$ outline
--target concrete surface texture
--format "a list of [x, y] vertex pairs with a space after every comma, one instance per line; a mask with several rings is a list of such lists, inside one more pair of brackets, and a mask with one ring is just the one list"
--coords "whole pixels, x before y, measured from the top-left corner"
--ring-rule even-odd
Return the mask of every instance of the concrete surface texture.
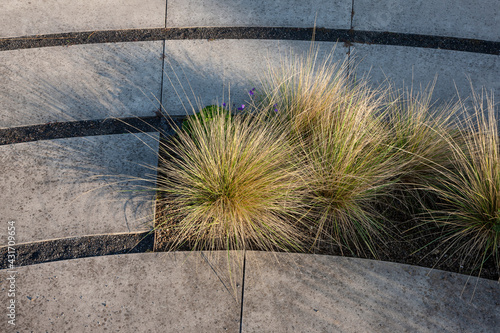
[[500, 5], [498, 0], [485, 0], [478, 2], [467, 0], [444, 0], [431, 2], [422, 0], [379, 0], [375, 1], [365, 0], [354, 0], [353, 28], [357, 30], [367, 30], [384, 31], [454, 37], [500, 41]]
[[[164, 107], [169, 114], [183, 115], [187, 112], [192, 112], [189, 103], [195, 104], [199, 100], [202, 106], [219, 103], [228, 102], [228, 91], [232, 102], [238, 107], [250, 100], [248, 91], [255, 87], [259, 87], [261, 78], [263, 78], [269, 66], [279, 66], [281, 61], [287, 57], [300, 56], [306, 56], [311, 46], [311, 42], [305, 41], [234, 40], [218, 40], [214, 41], [198, 40], [173, 40], [166, 41], [165, 50], [164, 83], [163, 87]], [[338, 44], [318, 42], [314, 44], [318, 49], [317, 63], [321, 64], [323, 60], [330, 56], [334, 63], [345, 61], [348, 49]]]
[[350, 29], [351, 5], [351, 0], [316, 0], [304, 1], [298, 0], [280, 1], [258, 0], [167, 0], [167, 27], [213, 27], [236, 26], [262, 26], [285, 27], [313, 27], [315, 22], [317, 27], [343, 29]]
[[[0, 152], [2, 169], [0, 203], [0, 214], [4, 221], [16, 221], [17, 230], [17, 243], [22, 243], [68, 237], [109, 233], [130, 232], [151, 229], [153, 218], [153, 191], [148, 192], [138, 191], [154, 185], [155, 175], [150, 176], [150, 182], [134, 180], [134, 177], [143, 177], [157, 172], [147, 169], [147, 165], [153, 167], [157, 165], [158, 133], [141, 133], [52, 140], [0, 146]], [[0, 244], [7, 244], [7, 228], [0, 228]]]
[[465, 99], [471, 94], [471, 84], [477, 92], [483, 88], [494, 92], [495, 96], [500, 96], [500, 83], [498, 79], [500, 71], [500, 60], [498, 55], [478, 54], [465, 52], [396, 46], [355, 44], [351, 49], [352, 56], [357, 66], [355, 71], [358, 77], [368, 74], [373, 85], [377, 85], [387, 81], [391, 82], [395, 88], [413, 88], [418, 91], [428, 86], [437, 78], [433, 96], [437, 103], [444, 103], [455, 99], [459, 96]]
[[[227, 332], [237, 332], [239, 328], [241, 289], [241, 275], [230, 277], [225, 272], [225, 255], [216, 258], [208, 257], [200, 253], [145, 253], [88, 258], [48, 263], [18, 268], [18, 278], [16, 284], [23, 287], [17, 293], [18, 307], [17, 326], [23, 331], [46, 332]], [[6, 286], [3, 282], [0, 288], [0, 300], [5, 301]], [[9, 328], [6, 320], [0, 320], [0, 331], [5, 332]], [[0, 270], [0, 277], [4, 280], [7, 276], [7, 270]], [[231, 278], [235, 283], [231, 287]]]
[[[470, 279], [466, 276], [424, 268], [358, 259], [312, 255], [247, 252], [244, 285], [240, 271], [235, 270], [229, 276], [227, 266], [227, 254], [223, 252], [208, 256], [202, 252], [132, 254], [81, 259], [48, 263], [18, 268], [17, 284], [24, 287], [18, 291], [18, 325], [28, 330], [56, 332], [136, 331], [145, 332], [239, 332], [241, 305], [243, 299], [242, 332], [495, 332], [500, 320], [500, 290], [496, 281]], [[5, 279], [8, 271], [2, 269], [0, 276]], [[3, 284], [0, 291], [3, 298], [6, 290]], [[238, 255], [231, 253], [233, 257], [238, 263]]]
[[0, 112], [0, 128], [37, 124], [52, 121], [62, 121], [100, 119], [109, 117], [144, 116], [152, 116], [159, 107], [161, 85], [162, 41], [149, 42], [84, 45], [53, 47], [18, 50], [0, 52], [0, 98], [2, 105]]
[[85, 31], [160, 27], [164, 27], [166, 0], [88, 0], [81, 2], [77, 2], [61, 0], [14, 0], [14, 1], [0, 1], [0, 38], [42, 34], [48, 34], [79, 31]]
[[463, 275], [413, 266], [361, 259], [315, 255], [248, 252], [247, 257], [245, 277], [243, 332], [430, 332], [495, 332], [500, 324], [500, 290], [498, 282], [482, 279], [470, 278]]

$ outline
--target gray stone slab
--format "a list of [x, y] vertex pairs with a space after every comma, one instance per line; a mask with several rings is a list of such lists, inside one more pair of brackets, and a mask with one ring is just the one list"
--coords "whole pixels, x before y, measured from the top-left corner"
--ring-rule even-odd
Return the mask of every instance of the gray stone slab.
[[5, 332], [17, 331], [56, 332], [237, 332], [239, 327], [241, 290], [240, 283], [233, 289], [227, 282], [226, 268], [223, 260], [225, 253], [216, 261], [208, 259], [199, 252], [189, 253], [150, 253], [107, 256], [55, 262], [18, 268], [15, 284], [17, 290], [15, 298], [9, 298], [7, 294], [8, 286], [5, 279], [9, 276], [7, 270], [0, 270], [1, 283], [0, 292], [0, 301], [4, 306], [10, 299], [16, 299], [16, 328], [8, 330], [7, 315], [0, 323], [0, 331]]
[[500, 5], [498, 0], [482, 0], [480, 3], [468, 0], [445, 0], [435, 1], [413, 0], [380, 0], [376, 1], [366, 0], [354, 0], [353, 28], [357, 30], [369, 30], [432, 35], [490, 40], [495, 41], [500, 41]]
[[[433, 332], [496, 332], [500, 323], [500, 285], [496, 281], [481, 279], [472, 278], [468, 281], [468, 276], [413, 266], [361, 259], [314, 255], [251, 252], [247, 254], [243, 315], [243, 332]], [[475, 288], [474, 298], [470, 301]]]
[[36, 124], [52, 121], [61, 121], [97, 119], [113, 116], [119, 117], [130, 116], [153, 116], [159, 104], [155, 97], [159, 99], [161, 85], [163, 41], [147, 42], [83, 45], [26, 49], [0, 52], [0, 98], [2, 105], [0, 112], [0, 128]]
[[196, 27], [239, 26], [288, 27], [313, 27], [316, 19], [316, 27], [350, 29], [351, 8], [352, 4], [351, 0], [312, 0], [308, 1], [296, 0], [282, 1], [262, 0], [170, 0], [167, 3], [167, 27]]
[[66, 32], [139, 28], [164, 27], [165, 19], [165, 0], [89, 0], [80, 2], [60, 0], [17, 0], [0, 2], [0, 38], [41, 34], [46, 34]]
[[[129, 232], [151, 229], [153, 218], [153, 192], [137, 191], [154, 184], [156, 172], [145, 166], [157, 166], [158, 133], [140, 133], [51, 140], [0, 146], [1, 187], [0, 202], [0, 215], [5, 226], [0, 228], [0, 246], [7, 246], [7, 221], [15, 221], [16, 231], [16, 243], [21, 243], [86, 235]], [[134, 180], [133, 176], [144, 178], [148, 176], [151, 182]]]
[[457, 92], [463, 99], [471, 95], [471, 83], [477, 92], [483, 87], [489, 91], [493, 91], [496, 96], [500, 96], [500, 83], [498, 79], [500, 71], [500, 56], [453, 51], [396, 46], [370, 45], [355, 44], [352, 50], [357, 66], [356, 72], [358, 76], [369, 73], [372, 83], [376, 85], [381, 83], [388, 79], [393, 82], [396, 88], [411, 87], [412, 83], [415, 90], [419, 90], [420, 86], [425, 87], [437, 77], [437, 81], [433, 97], [437, 103], [448, 101], [457, 97]]
[[[219, 40], [215, 41], [197, 40], [172, 40], [166, 42], [166, 55], [164, 71], [163, 98], [164, 106], [169, 114], [183, 115], [187, 111], [192, 112], [188, 101], [197, 106], [197, 100], [203, 106], [224, 102], [228, 102], [228, 90], [230, 90], [231, 102], [238, 106], [249, 100], [248, 91], [255, 87], [259, 87], [260, 80], [267, 70], [269, 65], [279, 66], [280, 58], [284, 58], [292, 53], [296, 55], [306, 55], [310, 48], [312, 42], [304, 41], [237, 40]], [[335, 44], [326, 42], [315, 42], [319, 50], [317, 62], [319, 63], [331, 54]], [[336, 61], [344, 61], [348, 49], [338, 44], [332, 57]]]

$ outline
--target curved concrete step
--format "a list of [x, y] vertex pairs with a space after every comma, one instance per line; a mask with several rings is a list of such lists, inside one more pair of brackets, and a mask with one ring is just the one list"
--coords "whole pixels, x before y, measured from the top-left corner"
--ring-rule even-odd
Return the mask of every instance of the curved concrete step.
[[72, 4], [59, 0], [52, 0], [43, 2], [31, 1], [6, 2], [0, 6], [0, 38], [29, 35], [77, 31], [163, 27], [166, 21], [167, 27], [208, 26], [275, 26], [308, 27], [313, 26], [315, 21], [318, 27], [364, 30], [370, 30], [458, 37], [500, 41], [499, 6], [495, 0], [483, 1], [480, 7], [466, 0], [455, 1], [449, 0], [432, 3], [419, 1], [387, 0], [373, 2], [366, 0], [340, 0], [280, 1], [258, 0], [251, 1], [207, 0], [151, 0], [146, 4], [138, 0], [112, 1], [89, 0], [83, 3]]
[[[163, 107], [171, 115], [184, 115], [186, 111], [182, 104], [192, 113], [188, 99], [193, 103], [199, 98], [203, 106], [227, 100], [229, 86], [232, 102], [240, 105], [249, 99], [248, 91], [258, 84], [268, 65], [266, 57], [273, 66], [279, 64], [279, 58], [291, 54], [304, 54], [310, 49], [310, 41], [241, 40], [166, 40], [165, 45], [165, 59], [162, 72], [162, 41], [115, 44], [101, 44], [6, 51], [0, 52], [0, 75], [5, 78], [0, 83], [0, 96], [5, 103], [0, 113], [0, 127], [9, 127], [38, 124], [53, 121], [84, 120], [110, 117], [143, 116], [153, 116], [159, 107], [159, 100], [163, 100]], [[350, 49], [355, 58], [356, 74], [360, 76], [369, 73], [374, 84], [380, 84], [387, 78], [393, 81], [396, 88], [414, 86], [417, 90], [428, 85], [438, 76], [433, 99], [443, 102], [455, 98], [458, 92], [463, 98], [470, 95], [470, 82], [478, 91], [482, 86], [500, 96], [500, 83], [497, 75], [500, 71], [500, 56], [474, 53], [387, 45], [370, 45], [354, 44], [349, 48], [338, 43], [334, 57], [336, 61], [343, 61]], [[336, 44], [329, 42], [317, 42], [320, 52], [319, 61], [328, 55]]]
[[[1, 280], [12, 277], [0, 290], [2, 305], [15, 299], [16, 331], [80, 332], [109, 331], [116, 332], [238, 332], [240, 324], [243, 332], [494, 332], [500, 321], [500, 285], [494, 281], [471, 278], [458, 274], [399, 264], [360, 259], [316, 255], [250, 252], [246, 254], [244, 275], [235, 270], [229, 275], [227, 253], [223, 251], [210, 255], [198, 252], [148, 253], [110, 256], [63, 261], [16, 268], [16, 275], [0, 269]], [[16, 288], [15, 296], [8, 297], [7, 288]], [[14, 331], [4, 319], [1, 327]], [[230, 260], [239, 260], [234, 252]]]

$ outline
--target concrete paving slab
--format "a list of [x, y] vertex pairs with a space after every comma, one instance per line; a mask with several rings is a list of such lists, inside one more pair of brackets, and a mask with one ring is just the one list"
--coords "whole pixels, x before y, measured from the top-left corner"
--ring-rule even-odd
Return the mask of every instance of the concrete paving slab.
[[413, 82], [414, 88], [426, 87], [438, 75], [433, 97], [436, 102], [445, 102], [457, 97], [457, 90], [462, 99], [471, 95], [470, 81], [477, 92], [483, 87], [494, 92], [495, 96], [500, 96], [500, 82], [497, 77], [500, 72], [500, 56], [454, 51], [394, 46], [355, 44], [352, 49], [355, 60], [358, 65], [356, 71], [358, 77], [368, 72], [372, 82], [376, 85], [387, 79], [392, 80], [396, 88], [410, 87]]
[[154, 98], [160, 96], [163, 41], [127, 43], [83, 45], [78, 45], [67, 47], [53, 47], [17, 50], [0, 52], [0, 98], [2, 105], [0, 112], [0, 128], [38, 124], [54, 121], [62, 121], [100, 119], [112, 116], [118, 117], [133, 116], [154, 116], [154, 110], [159, 109], [159, 102]]
[[[218, 40], [214, 41], [198, 40], [171, 40], [166, 42], [166, 58], [164, 70], [163, 101], [164, 106], [169, 114], [182, 115], [186, 114], [183, 104], [190, 113], [192, 111], [189, 105], [189, 101], [196, 105], [195, 101], [199, 99], [202, 106], [214, 104], [228, 101], [228, 92], [230, 88], [231, 102], [239, 106], [249, 100], [248, 91], [254, 87], [258, 87], [259, 80], [266, 72], [269, 64], [277, 67], [280, 63], [280, 57], [284, 58], [291, 53], [298, 55], [306, 55], [312, 43], [308, 41], [241, 40]], [[330, 54], [335, 44], [326, 42], [316, 42], [319, 52], [317, 61], [320, 62]], [[348, 49], [338, 44], [332, 57], [334, 61], [344, 61]], [[176, 74], [180, 82], [177, 81]]]
[[413, 266], [361, 259], [315, 255], [251, 252], [247, 253], [243, 315], [243, 332], [433, 332], [496, 332], [500, 323], [500, 283], [491, 280], [479, 279], [472, 303], [469, 302], [477, 280], [463, 275]]
[[0, 195], [0, 214], [5, 227], [0, 227], [0, 246], [7, 246], [7, 221], [15, 221], [16, 233], [16, 243], [22, 243], [68, 237], [149, 230], [153, 220], [153, 201], [154, 193], [136, 191], [153, 184], [143, 181], [132, 180], [132, 177], [149, 177], [154, 182], [157, 173], [145, 166], [157, 166], [158, 133], [140, 133], [51, 140], [0, 146], [0, 162], [1, 170], [0, 187], [2, 191]]
[[497, 0], [484, 0], [479, 3], [468, 0], [443, 0], [439, 1], [405, 0], [381, 0], [377, 1], [365, 0], [354, 0], [353, 28], [357, 30], [369, 30], [419, 34], [500, 41], [500, 6]]
[[9, 328], [5, 318], [0, 322], [1, 332], [29, 331], [44, 332], [220, 332], [237, 332], [239, 327], [241, 290], [239, 282], [234, 293], [225, 280], [224, 253], [216, 262], [211, 258], [207, 259], [200, 252], [186, 253], [150, 253], [107, 256], [55, 262], [18, 268], [15, 282], [16, 296], [10, 299], [7, 294], [8, 286], [5, 279], [9, 276], [7, 270], [0, 270], [1, 283], [0, 300], [3, 305], [14, 298], [16, 302], [16, 328]]
[[164, 27], [165, 21], [165, 0], [150, 0], [146, 1], [138, 0], [90, 0], [79, 2], [60, 0], [15, 0], [0, 2], [0, 38], [42, 34], [47, 34], [67, 32], [121, 29]]
[[240, 26], [285, 27], [313, 27], [316, 19], [316, 26], [326, 28], [350, 29], [351, 8], [352, 4], [351, 0], [313, 0], [307, 1], [295, 0], [283, 1], [261, 0], [170, 0], [167, 3], [167, 27], [217, 27]]

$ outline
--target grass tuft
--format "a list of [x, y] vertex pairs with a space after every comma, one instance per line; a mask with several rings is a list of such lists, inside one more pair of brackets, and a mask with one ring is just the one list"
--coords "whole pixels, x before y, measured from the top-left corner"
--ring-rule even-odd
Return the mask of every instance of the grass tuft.
[[307, 57], [291, 57], [289, 61], [284, 60], [278, 69], [270, 68], [268, 75], [263, 80], [263, 91], [260, 98], [267, 113], [275, 113], [285, 124], [290, 142], [299, 147], [307, 189], [304, 199], [309, 208], [307, 219], [313, 233], [312, 248], [325, 241], [337, 245], [353, 254], [364, 253], [366, 248], [374, 257], [387, 229], [384, 220], [374, 207], [383, 197], [390, 194], [390, 188], [398, 174], [399, 166], [396, 159], [399, 153], [386, 144], [386, 131], [382, 125], [380, 111], [382, 107], [385, 91], [370, 89], [364, 79], [354, 82], [347, 76], [348, 63], [333, 63], [333, 53], [322, 62], [317, 61], [318, 52], [311, 51]]
[[178, 130], [178, 137], [162, 147], [167, 158], [163, 160], [160, 169], [159, 190], [162, 194], [162, 201], [169, 210], [164, 213], [165, 220], [159, 223], [174, 231], [172, 247], [174, 249], [188, 243], [192, 249], [215, 250], [219, 249], [236, 250], [252, 249], [273, 250], [300, 250], [302, 241], [295, 225], [300, 219], [303, 204], [300, 199], [302, 185], [296, 176], [298, 171], [293, 159], [294, 149], [289, 144], [284, 134], [277, 130], [278, 123], [262, 122], [258, 115], [244, 114], [230, 115], [221, 108], [215, 108], [209, 121], [204, 121], [198, 117], [188, 118], [189, 132]]
[[460, 139], [460, 133], [457, 128], [457, 121], [460, 117], [460, 108], [459, 103], [449, 103], [438, 106], [431, 103], [434, 84], [423, 91], [415, 93], [412, 89], [397, 94], [393, 93], [389, 94], [388, 106], [385, 114], [387, 129], [388, 144], [403, 153], [401, 167], [400, 182], [409, 190], [418, 188], [427, 183], [432, 182], [438, 173], [436, 167], [450, 167], [449, 144], [450, 138], [458, 143]]
[[498, 121], [498, 117], [492, 96], [473, 94], [473, 115], [465, 121], [465, 127], [460, 131], [463, 142], [450, 140], [452, 168], [443, 168], [441, 175], [430, 187], [444, 202], [443, 209], [431, 210], [433, 220], [440, 226], [445, 227], [445, 233], [439, 239], [446, 248], [445, 252], [453, 252], [453, 257], [459, 257], [462, 265], [470, 264], [476, 269], [481, 269], [486, 260], [493, 258], [496, 266], [500, 272], [500, 165]]

